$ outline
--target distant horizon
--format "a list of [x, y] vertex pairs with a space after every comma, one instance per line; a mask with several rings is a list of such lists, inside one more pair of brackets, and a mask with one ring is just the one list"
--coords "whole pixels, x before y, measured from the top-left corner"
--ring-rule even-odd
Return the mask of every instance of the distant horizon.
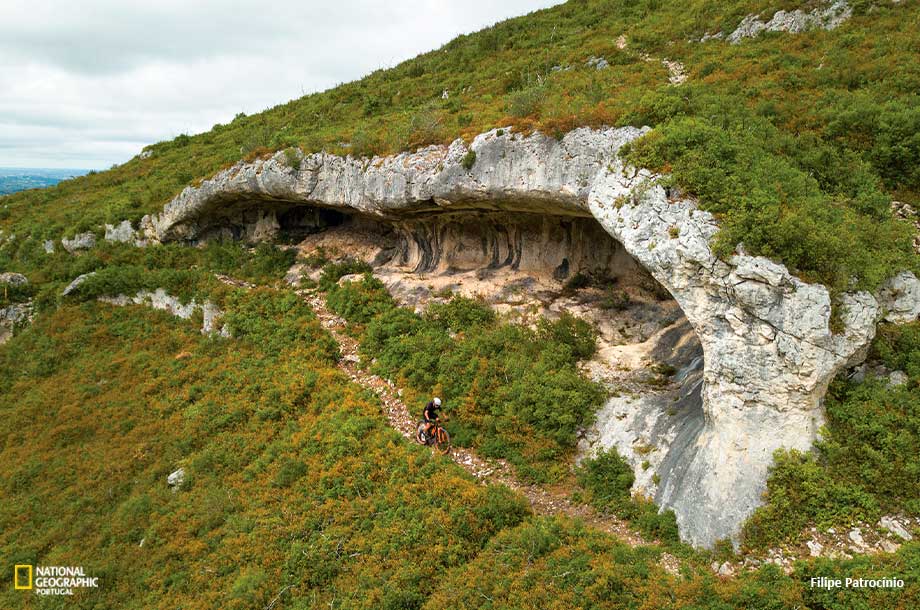
[[68, 171], [82, 171], [86, 172], [93, 171], [99, 171], [97, 168], [85, 167], [80, 168], [67, 166], [58, 167], [54, 166], [24, 166], [0, 165], [0, 170], [45, 170]]

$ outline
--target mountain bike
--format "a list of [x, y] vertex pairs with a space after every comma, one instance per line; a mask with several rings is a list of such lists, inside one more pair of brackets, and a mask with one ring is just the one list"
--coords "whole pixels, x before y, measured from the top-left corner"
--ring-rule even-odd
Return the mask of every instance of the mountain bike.
[[416, 437], [416, 441], [420, 444], [433, 446], [438, 453], [445, 455], [450, 451], [451, 447], [449, 434], [443, 426], [438, 422], [433, 422], [431, 431], [425, 434], [426, 422], [421, 420], [417, 426]]

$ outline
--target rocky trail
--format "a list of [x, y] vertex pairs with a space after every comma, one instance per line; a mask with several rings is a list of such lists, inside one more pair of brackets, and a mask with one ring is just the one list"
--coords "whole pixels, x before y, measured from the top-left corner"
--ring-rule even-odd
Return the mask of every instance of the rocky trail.
[[[512, 466], [503, 460], [483, 459], [467, 448], [453, 447], [449, 455], [452, 460], [483, 483], [498, 483], [503, 484], [523, 494], [529, 501], [534, 513], [542, 515], [563, 515], [581, 519], [590, 526], [610, 533], [631, 546], [650, 544], [643, 537], [631, 529], [623, 520], [611, 515], [602, 515], [588, 506], [575, 503], [565, 491], [560, 489], [549, 489], [523, 482], [514, 475]], [[358, 342], [344, 332], [346, 321], [332, 313], [327, 307], [323, 295], [317, 291], [307, 290], [299, 292], [311, 306], [325, 328], [338, 342], [342, 356], [338, 367], [355, 382], [375, 392], [382, 401], [384, 414], [390, 425], [413, 443], [418, 417], [413, 415], [401, 399], [401, 392], [392, 381], [384, 379], [365, 370], [358, 354]]]

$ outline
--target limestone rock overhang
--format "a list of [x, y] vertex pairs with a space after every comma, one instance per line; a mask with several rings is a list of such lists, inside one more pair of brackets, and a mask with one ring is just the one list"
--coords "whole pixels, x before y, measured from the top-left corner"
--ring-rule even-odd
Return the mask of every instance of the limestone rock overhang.
[[[358, 158], [319, 153], [299, 157], [299, 167], [292, 167], [286, 154], [239, 163], [197, 186], [187, 188], [155, 216], [145, 217], [141, 230], [153, 241], [195, 241], [216, 217], [243, 209], [302, 206], [388, 219], [485, 210], [593, 218], [678, 301], [703, 346], [704, 358], [702, 399], [705, 424], [679, 443], [681, 455], [668, 457], [682, 465], [661, 485], [656, 498], [662, 507], [675, 510], [682, 537], [695, 545], [710, 546], [718, 539], [737, 536], [744, 521], [759, 505], [774, 451], [780, 448], [809, 450], [823, 422], [822, 398], [831, 379], [842, 368], [864, 357], [882, 310], [876, 298], [865, 292], [842, 295], [843, 332], [830, 332], [831, 298], [826, 287], [801, 281], [780, 264], [742, 252], [724, 261], [714, 255], [709, 244], [718, 227], [716, 219], [690, 199], [669, 193], [649, 171], [627, 167], [617, 154], [623, 145], [644, 134], [649, 128], [626, 128], [576, 129], [558, 140], [539, 133], [524, 135], [498, 128], [479, 135], [468, 145], [462, 140], [387, 157]], [[463, 162], [470, 150], [476, 154], [471, 168]]]

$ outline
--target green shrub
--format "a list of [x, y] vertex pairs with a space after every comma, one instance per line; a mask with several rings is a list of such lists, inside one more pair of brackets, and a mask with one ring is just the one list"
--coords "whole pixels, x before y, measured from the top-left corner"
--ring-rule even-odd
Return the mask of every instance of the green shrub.
[[464, 156], [461, 161], [461, 165], [468, 171], [472, 169], [475, 164], [476, 160], [476, 153], [474, 150], [470, 149]]
[[601, 452], [590, 458], [584, 459], [576, 470], [576, 478], [579, 485], [585, 489], [590, 503], [602, 511], [616, 512], [630, 503], [630, 494], [635, 478], [632, 468], [619, 454], [614, 446], [608, 450]]
[[350, 322], [363, 324], [368, 322], [375, 316], [392, 307], [392, 298], [383, 284], [369, 273], [365, 274], [360, 282], [346, 282], [341, 285], [333, 285], [327, 292], [327, 304], [330, 309]]
[[520, 118], [527, 117], [536, 116], [541, 108], [546, 96], [546, 88], [544, 84], [540, 83], [530, 85], [520, 90], [509, 94], [507, 111], [509, 115]]
[[585, 490], [587, 501], [600, 511], [615, 514], [630, 521], [635, 528], [650, 538], [672, 543], [680, 542], [675, 513], [671, 510], [661, 511], [652, 501], [642, 497], [631, 497], [631, 488], [635, 479], [632, 468], [626, 460], [621, 457], [615, 447], [610, 448], [582, 461], [576, 469], [576, 481]]
[[721, 227], [712, 247], [720, 257], [729, 257], [742, 242], [747, 253], [764, 256], [783, 262], [790, 270], [834, 288], [851, 289], [854, 276], [859, 287], [874, 288], [897, 271], [912, 266], [909, 255], [909, 238], [905, 225], [892, 220], [887, 201], [864, 164], [852, 164], [838, 176], [825, 175], [826, 184], [821, 185], [813, 173], [796, 166], [808, 162], [801, 151], [792, 160], [781, 153], [799, 148], [764, 120], [744, 118], [744, 129], [728, 120], [728, 125], [717, 125], [704, 118], [681, 117], [669, 120], [626, 149], [630, 163], [659, 170], [670, 169], [674, 180], [699, 199], [701, 207], [719, 216]]
[[459, 296], [454, 296], [449, 300], [443, 303], [431, 303], [425, 313], [425, 319], [434, 322], [443, 329], [455, 332], [462, 332], [478, 326], [491, 325], [495, 320], [495, 315], [490, 306], [482, 300]]
[[288, 166], [292, 168], [295, 171], [300, 171], [302, 160], [299, 151], [293, 147], [289, 147], [284, 150], [285, 160]]
[[372, 268], [365, 262], [353, 259], [347, 259], [336, 263], [327, 263], [323, 268], [319, 282], [319, 288], [324, 291], [330, 290], [340, 279], [346, 275], [372, 273]]
[[538, 336], [545, 341], [563, 344], [571, 347], [574, 357], [578, 360], [587, 359], [594, 355], [596, 348], [597, 331], [587, 322], [567, 312], [563, 312], [557, 321], [541, 319], [538, 324]]
[[304, 462], [297, 460], [285, 460], [282, 463], [272, 483], [276, 487], [289, 487], [295, 482], [304, 476], [307, 472], [307, 467]]

